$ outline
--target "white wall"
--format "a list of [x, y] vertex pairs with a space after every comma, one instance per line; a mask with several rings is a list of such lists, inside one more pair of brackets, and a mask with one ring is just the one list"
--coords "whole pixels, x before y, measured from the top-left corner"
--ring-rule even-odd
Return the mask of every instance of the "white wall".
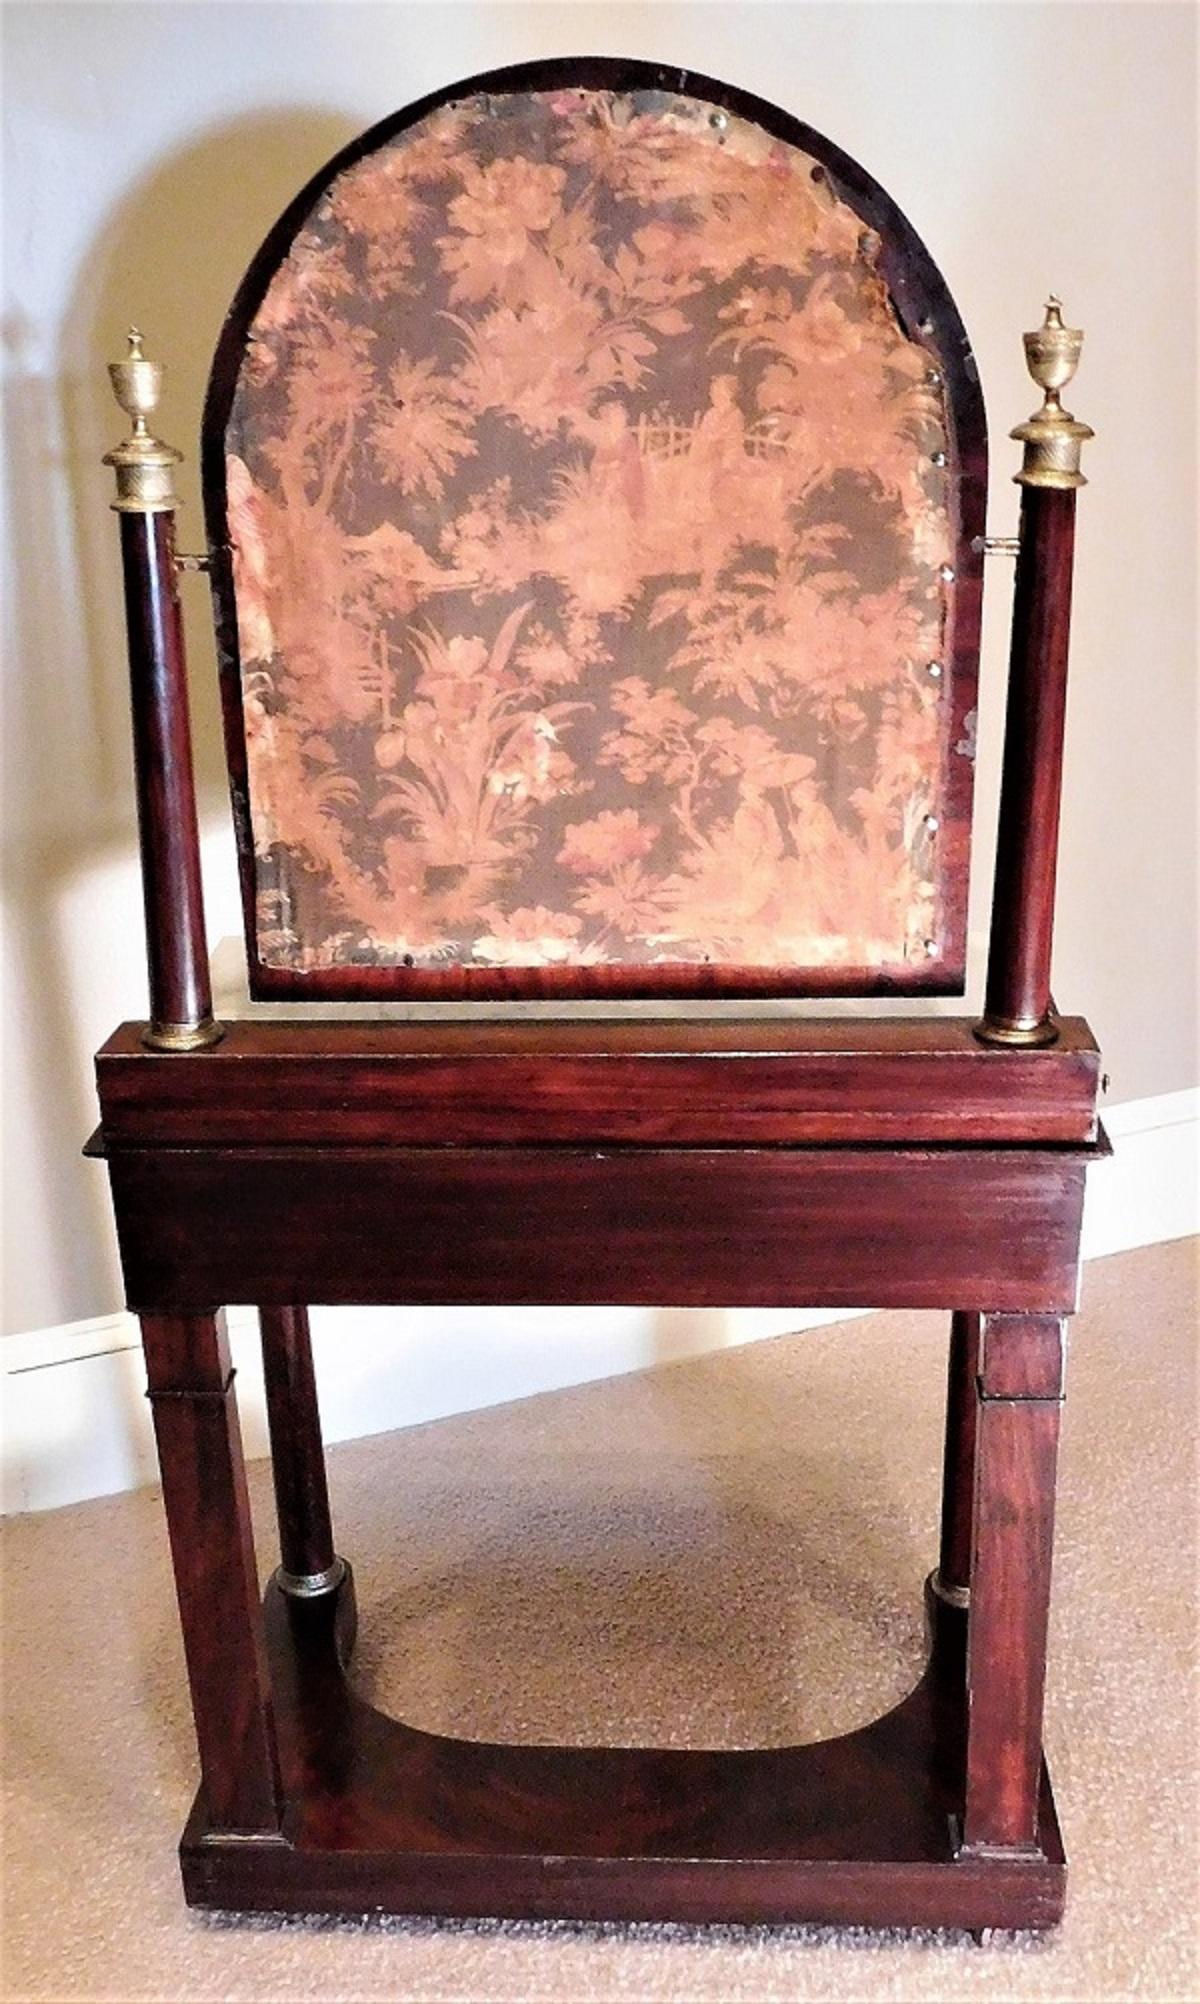
[[[1081, 530], [1056, 979], [1061, 1004], [1087, 1010], [1104, 1044], [1118, 1102], [1171, 1092], [1196, 1081], [1193, 720], [1193, 117], [1195, 16], [1188, 5], [668, 5], [8, 5], [3, 11], [8, 159], [4, 199], [10, 580], [7, 596], [4, 888], [9, 904], [3, 1085], [8, 1179], [5, 1328], [19, 1332], [110, 1313], [121, 1299], [100, 1168], [77, 1158], [94, 1118], [89, 1054], [119, 1018], [143, 1012], [144, 995], [111, 477], [98, 461], [119, 430], [102, 368], [135, 317], [172, 371], [162, 429], [187, 451], [181, 545], [200, 542], [194, 443], [205, 374], [224, 308], [261, 234], [303, 180], [362, 126], [454, 76], [539, 54], [594, 51], [662, 59], [714, 73], [784, 104], [862, 159], [913, 218], [945, 272], [976, 344], [995, 435], [992, 529], [1011, 531], [1017, 506], [1005, 431], [1034, 405], [1018, 341], [1052, 286], [1089, 336], [1074, 405], [1095, 427]], [[211, 935], [239, 931], [204, 586], [186, 584]], [[1009, 573], [996, 559], [987, 621], [976, 911], [988, 882]]]

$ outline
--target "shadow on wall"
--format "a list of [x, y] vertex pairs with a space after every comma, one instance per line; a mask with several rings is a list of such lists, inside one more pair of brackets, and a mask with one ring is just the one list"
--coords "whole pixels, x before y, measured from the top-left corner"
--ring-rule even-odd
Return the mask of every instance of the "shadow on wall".
[[[13, 1220], [23, 1261], [11, 1261], [11, 1327], [25, 1328], [107, 1312], [120, 1299], [107, 1202], [100, 1175], [78, 1153], [95, 1120], [90, 1053], [121, 1015], [136, 1015], [146, 1006], [141, 940], [130, 928], [137, 896], [132, 869], [136, 845], [117, 533], [108, 505], [114, 490], [101, 456], [122, 435], [104, 364], [121, 356], [130, 320], [142, 327], [150, 354], [168, 366], [161, 431], [182, 449], [180, 547], [199, 548], [203, 534], [197, 459], [200, 415], [209, 366], [221, 324], [245, 266], [294, 192], [358, 130], [346, 117], [317, 109], [248, 117], [211, 132], [155, 168], [110, 214], [82, 268], [63, 324], [55, 376], [32, 370], [29, 357], [50, 347], [39, 329], [12, 322], [4, 329], [9, 356], [8, 479], [13, 502], [15, 663], [9, 694], [4, 890], [12, 908], [10, 955], [16, 998], [13, 1062], [28, 1094]], [[193, 580], [183, 591], [191, 661], [197, 778], [202, 814], [226, 800], [211, 621], [203, 580]]]

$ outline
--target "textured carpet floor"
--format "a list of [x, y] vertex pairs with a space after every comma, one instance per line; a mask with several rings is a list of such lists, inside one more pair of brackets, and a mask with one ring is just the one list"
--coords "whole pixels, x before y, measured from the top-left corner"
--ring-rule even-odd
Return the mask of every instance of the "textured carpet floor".
[[[366, 2000], [678, 2000], [889, 1999], [1192, 2000], [1197, 1994], [1195, 1243], [1176, 1243], [1093, 1264], [1072, 1338], [1047, 1735], [1072, 1872], [1067, 1920], [1050, 1938], [1002, 1937], [986, 1949], [961, 1936], [498, 1924], [247, 1922], [189, 1915], [181, 1904], [173, 1850], [193, 1791], [193, 1761], [164, 1530], [154, 1491], [8, 1521], [3, 1609], [5, 1768], [3, 1996], [7, 2003], [164, 2000]], [[781, 1741], [842, 1730], [878, 1713], [914, 1682], [921, 1660], [920, 1582], [934, 1555], [945, 1317], [889, 1314], [341, 1446], [330, 1457], [340, 1545], [355, 1559], [363, 1617], [357, 1676], [377, 1700], [426, 1728], [489, 1737], [723, 1744]], [[252, 1482], [264, 1567], [270, 1560], [269, 1488], [260, 1464]]]

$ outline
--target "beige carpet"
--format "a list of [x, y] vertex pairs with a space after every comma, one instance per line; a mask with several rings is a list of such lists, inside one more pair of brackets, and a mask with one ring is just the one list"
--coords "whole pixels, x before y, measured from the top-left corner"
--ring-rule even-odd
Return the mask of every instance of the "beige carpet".
[[[894, 1999], [1190, 2000], [1197, 1996], [1196, 1688], [1195, 1243], [1177, 1243], [1091, 1265], [1071, 1352], [1047, 1736], [1072, 1871], [1067, 1921], [1048, 1939], [1002, 1937], [985, 1949], [960, 1936], [497, 1924], [248, 1922], [190, 1916], [181, 1904], [173, 1850], [193, 1791], [192, 1749], [158, 1496], [148, 1491], [9, 1522], [3, 1612], [6, 1779], [3, 1998], [17, 2000], [428, 2000], [671, 2000]], [[338, 1447], [330, 1456], [340, 1543], [357, 1563], [363, 1621], [359, 1675], [377, 1697], [419, 1725], [478, 1735], [746, 1744], [843, 1730], [883, 1709], [914, 1680], [921, 1658], [920, 1583], [934, 1553], [945, 1318], [913, 1314], [876, 1317]], [[268, 1484], [253, 1470], [263, 1568], [271, 1563]]]

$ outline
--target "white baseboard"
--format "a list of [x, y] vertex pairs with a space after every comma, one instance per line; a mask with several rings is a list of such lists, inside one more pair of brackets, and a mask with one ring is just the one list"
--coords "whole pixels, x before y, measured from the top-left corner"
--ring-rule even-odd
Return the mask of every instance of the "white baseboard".
[[[627, 1309], [589, 1306], [581, 1309], [315, 1309], [312, 1320], [325, 1435], [331, 1443], [848, 1318], [849, 1311]], [[156, 1468], [136, 1323], [126, 1314], [10, 1337], [0, 1347], [0, 1510], [6, 1513], [53, 1507], [153, 1482]], [[1115, 1154], [1090, 1172], [1084, 1234], [1085, 1258], [1200, 1233], [1200, 1088], [1110, 1108], [1104, 1116]], [[247, 1454], [267, 1452], [261, 1369], [253, 1310], [233, 1308], [229, 1320]]]
[[1092, 1258], [1200, 1233], [1200, 1086], [1104, 1109], [1102, 1120], [1114, 1150], [1113, 1157], [1089, 1170], [1083, 1236], [1083, 1257]]

